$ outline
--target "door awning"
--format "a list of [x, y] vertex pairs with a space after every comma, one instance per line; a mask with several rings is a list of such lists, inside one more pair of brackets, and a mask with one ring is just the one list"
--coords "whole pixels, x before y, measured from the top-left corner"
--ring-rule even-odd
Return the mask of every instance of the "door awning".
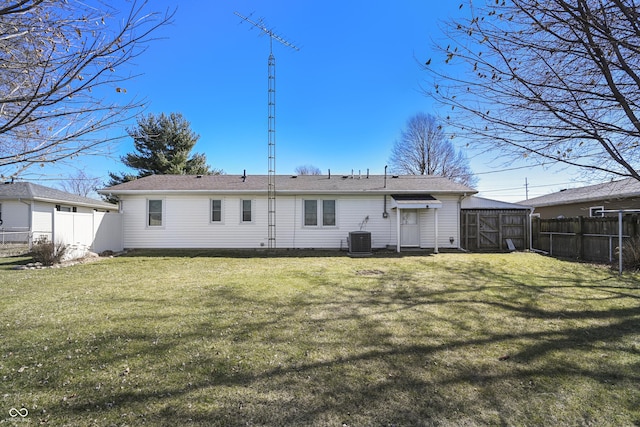
[[442, 202], [438, 200], [430, 194], [403, 194], [401, 195], [392, 195], [391, 207], [399, 209], [438, 209], [442, 207]]

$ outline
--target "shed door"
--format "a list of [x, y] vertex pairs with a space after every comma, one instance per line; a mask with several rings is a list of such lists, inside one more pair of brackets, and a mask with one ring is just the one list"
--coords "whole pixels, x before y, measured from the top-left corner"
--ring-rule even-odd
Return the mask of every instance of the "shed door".
[[401, 233], [401, 245], [406, 247], [409, 246], [415, 247], [419, 246], [420, 238], [418, 216], [418, 211], [415, 209], [400, 209], [401, 221], [400, 231]]

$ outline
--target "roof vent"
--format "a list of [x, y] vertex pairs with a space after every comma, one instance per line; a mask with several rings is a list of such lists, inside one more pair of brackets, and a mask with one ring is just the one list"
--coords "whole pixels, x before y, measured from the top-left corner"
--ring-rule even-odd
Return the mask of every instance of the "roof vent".
[[297, 175], [292, 175], [291, 178], [293, 179], [297, 178]]
[[397, 175], [393, 175], [392, 178], [395, 179], [399, 178], [399, 176]]
[[197, 175], [196, 178], [202, 178], [202, 175]]

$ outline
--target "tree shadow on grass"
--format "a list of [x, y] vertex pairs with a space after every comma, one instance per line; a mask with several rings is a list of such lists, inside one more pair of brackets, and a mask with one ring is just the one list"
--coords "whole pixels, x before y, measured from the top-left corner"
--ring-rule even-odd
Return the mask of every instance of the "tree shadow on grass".
[[34, 261], [30, 255], [22, 255], [0, 257], [0, 270], [8, 270], [12, 269], [17, 266], [25, 265]]
[[[640, 308], [637, 303], [639, 291], [633, 282], [604, 283], [587, 272], [580, 278], [551, 273], [525, 282], [490, 265], [460, 266], [417, 262], [422, 267], [410, 272], [382, 263], [369, 268], [370, 277], [354, 271], [352, 276], [340, 278], [300, 272], [301, 290], [278, 299], [249, 296], [233, 286], [212, 286], [200, 300], [176, 301], [172, 304], [195, 304], [208, 316], [188, 318], [182, 310], [164, 312], [162, 305], [171, 306], [171, 300], [154, 307], [158, 314], [123, 312], [114, 330], [85, 343], [61, 342], [51, 352], [59, 355], [72, 354], [69, 360], [62, 358], [60, 376], [41, 387], [59, 395], [59, 385], [81, 361], [74, 358], [76, 349], [92, 350], [91, 359], [107, 367], [109, 374], [85, 378], [65, 391], [71, 395], [80, 389], [84, 395], [63, 399], [46, 409], [51, 418], [79, 424], [96, 419], [132, 424], [144, 422], [153, 425], [468, 425], [637, 423], [640, 375]], [[139, 324], [140, 332], [126, 327]]]
[[[277, 249], [273, 250], [265, 249], [132, 249], [118, 256], [124, 257], [197, 258], [236, 258], [240, 259], [263, 258], [267, 259], [290, 258], [313, 258], [317, 257], [328, 258], [348, 258], [352, 256], [345, 250], [335, 249]], [[358, 257], [354, 257], [360, 259], [396, 258], [427, 257], [433, 255], [433, 251], [429, 249], [416, 249], [408, 250], [398, 253], [394, 250], [384, 249], [374, 249], [370, 256]]]

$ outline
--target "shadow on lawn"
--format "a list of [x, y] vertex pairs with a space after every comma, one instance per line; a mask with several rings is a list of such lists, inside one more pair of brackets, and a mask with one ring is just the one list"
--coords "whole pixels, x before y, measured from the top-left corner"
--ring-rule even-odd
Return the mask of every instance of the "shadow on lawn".
[[[640, 351], [637, 334], [640, 329], [639, 284], [634, 278], [613, 282], [593, 278], [589, 273], [577, 278], [550, 273], [535, 285], [498, 270], [489, 264], [469, 267], [428, 263], [432, 278], [454, 278], [448, 283], [425, 283], [419, 274], [392, 270], [372, 270], [366, 286], [315, 275], [307, 277], [311, 290], [281, 301], [255, 300], [226, 287], [213, 288], [204, 302], [212, 319], [193, 325], [179, 315], [165, 320], [189, 326], [155, 345], [153, 335], [106, 334], [91, 344], [102, 363], [123, 366], [142, 352], [152, 372], [172, 378], [159, 389], [148, 383], [135, 384], [134, 373], [115, 376], [112, 393], [100, 392], [62, 402], [48, 413], [89, 420], [119, 412], [122, 423], [143, 422], [162, 425], [348, 425], [517, 424], [527, 419], [531, 424], [639, 423]], [[186, 346], [199, 350], [197, 357], [176, 349]], [[613, 300], [620, 303], [609, 308], [600, 308], [599, 303]], [[73, 347], [63, 343], [58, 353], [73, 352]], [[600, 387], [600, 395], [591, 398], [589, 387]], [[555, 414], [554, 404], [566, 409]], [[124, 317], [139, 322], [131, 312]], [[582, 398], [588, 403], [574, 408]]]
[[[282, 258], [309, 258], [322, 257], [326, 258], [343, 257], [347, 258], [351, 255], [345, 250], [333, 249], [278, 249], [274, 250], [264, 249], [134, 249], [119, 255], [123, 257], [154, 257], [179, 258], [183, 257], [190, 258], [237, 258], [241, 259], [250, 258], [269, 258], [273, 259]], [[364, 258], [393, 258], [422, 257], [433, 255], [433, 251], [429, 249], [411, 249], [398, 253], [394, 250], [386, 249], [375, 249], [370, 256]]]

